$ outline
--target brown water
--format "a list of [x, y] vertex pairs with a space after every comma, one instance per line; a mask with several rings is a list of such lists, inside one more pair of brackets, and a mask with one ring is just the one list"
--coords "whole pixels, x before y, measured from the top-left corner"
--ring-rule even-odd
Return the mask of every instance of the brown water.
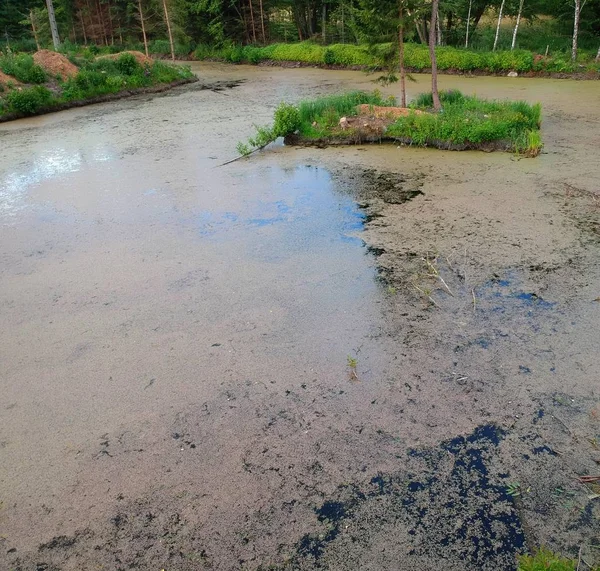
[[[454, 153], [384, 146], [302, 151], [277, 145], [252, 158], [219, 168], [256, 124], [268, 123], [276, 104], [352, 88], [372, 89], [371, 79], [360, 73], [193, 65], [204, 83], [243, 79], [240, 86], [223, 90], [180, 89], [160, 97], [142, 97], [7, 124], [0, 127], [0, 301], [2, 309], [0, 401], [0, 557], [10, 569], [151, 569], [254, 569], [271, 564], [289, 568], [368, 569], [432, 569], [445, 557], [449, 569], [512, 569], [515, 552], [544, 542], [561, 551], [590, 541], [599, 528], [597, 508], [574, 478], [592, 471], [598, 455], [588, 441], [597, 437], [597, 329], [600, 319], [596, 199], [600, 177], [600, 89], [596, 82], [494, 78], [441, 77], [441, 86], [489, 97], [543, 102], [545, 154], [534, 160], [518, 160], [508, 154]], [[425, 193], [404, 204], [390, 204], [369, 168], [401, 175], [393, 184]], [[515, 480], [531, 489], [513, 501], [504, 491]], [[421, 258], [433, 259], [448, 288], [435, 279]], [[418, 75], [410, 94], [426, 90], [427, 78]], [[428, 291], [440, 308], [432, 308], [415, 287]], [[348, 356], [358, 360], [357, 380], [348, 367]], [[561, 455], [532, 452], [545, 446]]]

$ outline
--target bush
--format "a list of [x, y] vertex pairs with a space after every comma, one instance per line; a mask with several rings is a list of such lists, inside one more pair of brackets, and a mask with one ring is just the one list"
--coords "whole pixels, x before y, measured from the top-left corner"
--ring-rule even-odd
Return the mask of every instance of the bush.
[[20, 54], [16, 55], [8, 52], [6, 55], [0, 54], [0, 68], [4, 73], [12, 76], [22, 83], [38, 84], [43, 83], [47, 80], [47, 74], [42, 68], [34, 63], [32, 56], [25, 54]]
[[8, 93], [6, 97], [9, 110], [18, 113], [28, 115], [32, 115], [50, 104], [52, 97], [51, 91], [42, 86], [36, 86], [31, 88], [19, 90], [14, 90]]
[[301, 122], [299, 109], [295, 106], [285, 103], [281, 103], [274, 113], [274, 123], [273, 130], [275, 137], [284, 137], [289, 134], [294, 133], [300, 126]]
[[121, 74], [128, 76], [131, 76], [142, 71], [142, 67], [138, 62], [133, 54], [127, 53], [122, 53], [116, 61], [116, 65]]
[[[391, 48], [391, 44], [380, 44], [370, 47], [345, 44], [336, 44], [324, 47], [308, 41], [291, 44], [278, 43], [263, 47], [245, 46], [228, 44], [218, 48], [211, 48], [201, 45], [194, 54], [199, 59], [217, 58], [232, 63], [258, 63], [263, 60], [294, 61], [310, 64], [340, 65], [348, 67], [361, 66], [372, 69], [384, 67]], [[479, 70], [491, 73], [502, 73], [512, 71], [524, 73], [532, 70], [564, 73], [576, 71], [577, 67], [571, 63], [568, 54], [555, 58], [543, 58], [530, 51], [522, 50], [489, 52], [446, 46], [436, 47], [438, 67], [441, 71], [454, 70], [467, 72]], [[428, 45], [405, 43], [405, 66], [419, 72], [431, 67]], [[587, 64], [590, 71], [600, 72], [600, 64], [591, 62], [596, 54], [581, 55], [581, 61]]]
[[171, 51], [169, 41], [165, 40], [155, 40], [150, 42], [149, 41], [148, 49], [151, 54], [162, 55], [170, 55]]

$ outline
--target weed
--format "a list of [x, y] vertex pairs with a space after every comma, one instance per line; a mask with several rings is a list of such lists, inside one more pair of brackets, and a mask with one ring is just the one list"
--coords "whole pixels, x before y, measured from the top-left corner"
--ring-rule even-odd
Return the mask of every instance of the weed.
[[[518, 571], [575, 571], [577, 567], [577, 561], [564, 558], [551, 552], [547, 549], [541, 548], [533, 555], [524, 555], [519, 557], [518, 566]], [[597, 567], [593, 570], [598, 571]]]
[[33, 115], [41, 109], [49, 105], [52, 99], [52, 92], [43, 86], [35, 86], [31, 88], [19, 90], [14, 90], [8, 93], [6, 97], [8, 110], [17, 113], [27, 115]]
[[356, 369], [358, 364], [358, 360], [357, 359], [352, 357], [349, 355], [347, 358], [347, 364], [350, 369]]
[[41, 67], [35, 64], [31, 55], [25, 54], [15, 54], [11, 52], [4, 54], [0, 53], [0, 70], [6, 74], [14, 77], [19, 81], [23, 83], [34, 84], [39, 84], [44, 83], [47, 79], [47, 74]]
[[507, 494], [511, 496], [512, 497], [517, 497], [521, 495], [521, 484], [518, 482], [512, 482], [514, 483], [510, 483], [507, 487]]

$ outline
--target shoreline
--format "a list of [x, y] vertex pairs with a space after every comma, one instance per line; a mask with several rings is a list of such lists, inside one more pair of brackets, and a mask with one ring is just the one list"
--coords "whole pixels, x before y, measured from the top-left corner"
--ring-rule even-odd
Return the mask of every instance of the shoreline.
[[35, 114], [10, 113], [0, 116], [0, 123], [4, 123], [16, 120], [49, 114], [74, 108], [78, 108], [96, 104], [110, 102], [128, 98], [138, 95], [162, 93], [181, 86], [198, 82], [200, 78], [196, 77], [178, 80], [171, 83], [133, 89], [125, 90], [119, 92], [81, 100], [76, 100], [57, 104], [38, 110]]
[[[192, 54], [187, 60], [181, 59], [179, 61], [191, 61], [220, 63], [233, 66], [244, 65], [259, 67], [302, 68], [312, 68], [337, 71], [367, 71], [371, 69], [367, 66], [359, 65], [349, 65], [349, 66], [287, 60], [265, 60], [255, 63], [245, 61], [237, 63], [229, 62], [219, 58], [196, 59]], [[514, 78], [570, 79], [581, 81], [600, 81], [600, 72], [594, 73], [583, 72], [575, 73], [532, 71], [518, 73]], [[448, 69], [442, 70], [438, 69], [438, 75], [444, 75], [470, 77], [509, 77], [507, 71], [497, 72], [491, 72], [484, 70], [470, 70]], [[407, 67], [406, 72], [410, 74], [426, 75], [432, 73], [430, 68], [419, 69]], [[371, 71], [376, 72], [382, 70], [376, 69]]]

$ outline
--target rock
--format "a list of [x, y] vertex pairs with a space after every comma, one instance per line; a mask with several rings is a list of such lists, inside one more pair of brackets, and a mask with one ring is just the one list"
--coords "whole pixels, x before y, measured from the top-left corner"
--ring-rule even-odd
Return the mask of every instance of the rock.
[[348, 129], [349, 125], [349, 121], [348, 121], [347, 117], [342, 117], [340, 120], [339, 124], [342, 129], [343, 130], [344, 130]]
[[518, 77], [518, 73], [516, 71], [512, 71], [508, 73], [508, 77]]

